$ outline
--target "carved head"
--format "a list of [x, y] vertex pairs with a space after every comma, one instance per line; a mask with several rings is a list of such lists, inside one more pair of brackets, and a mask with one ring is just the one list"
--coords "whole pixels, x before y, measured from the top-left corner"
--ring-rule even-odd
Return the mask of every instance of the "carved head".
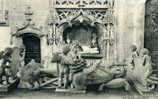
[[145, 48], [142, 48], [140, 51], [140, 55], [142, 56], [147, 55], [149, 55], [149, 50]]
[[132, 52], [138, 51], [137, 50], [137, 46], [135, 45], [131, 45], [130, 48]]
[[72, 47], [72, 49], [71, 50], [75, 53], [83, 51], [83, 50], [79, 42], [78, 41], [74, 41]]
[[13, 48], [8, 47], [6, 48], [5, 49], [3, 54], [5, 58], [6, 58], [10, 57], [13, 51]]
[[20, 49], [20, 52], [24, 52], [26, 48], [24, 45], [21, 45], [19, 49]]
[[30, 63], [36, 63], [35, 60], [36, 59], [31, 59]]
[[71, 39], [68, 37], [67, 36], [66, 43], [70, 44], [71, 43]]
[[71, 51], [70, 46], [67, 45], [63, 47], [63, 54], [67, 55], [70, 51], [70, 49]]
[[61, 60], [61, 55], [58, 54], [60, 53], [53, 53], [52, 57], [51, 62], [60, 62]]

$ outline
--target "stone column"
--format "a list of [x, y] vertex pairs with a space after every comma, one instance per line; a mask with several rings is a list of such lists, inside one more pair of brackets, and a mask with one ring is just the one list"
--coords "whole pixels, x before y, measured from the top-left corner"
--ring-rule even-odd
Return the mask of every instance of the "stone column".
[[116, 22], [116, 30], [117, 38], [116, 36], [117, 44], [117, 57], [118, 61], [122, 61], [127, 57], [129, 56], [129, 49], [130, 45], [135, 44], [139, 47], [137, 48], [142, 48], [144, 45], [144, 28], [145, 10], [145, 1], [147, 0], [116, 0], [114, 9], [115, 9]]
[[118, 47], [115, 49], [118, 50], [114, 53], [117, 55], [117, 60], [116, 58], [117, 62], [118, 62], [122, 61], [124, 58], [124, 44], [123, 46], [124, 42], [123, 38], [124, 40], [124, 34], [123, 36], [124, 32], [124, 19], [125, 9], [124, 8], [125, 4], [125, 0], [116, 0], [115, 2], [114, 11], [115, 13], [114, 14], [116, 18], [115, 26], [115, 30], [116, 34], [117, 34], [115, 39], [116, 41], [115, 40], [116, 45], [114, 46]]
[[125, 25], [124, 34], [125, 32], [124, 37], [125, 35], [126, 39], [124, 43], [126, 48], [125, 49], [125, 58], [129, 56], [130, 51], [129, 48], [132, 44], [136, 45], [138, 48], [139, 49], [143, 47], [144, 45], [144, 29], [145, 13], [145, 1], [147, 0], [129, 0], [131, 1], [126, 1], [125, 4], [126, 4], [125, 8], [126, 10], [124, 11], [128, 13], [125, 13]]
[[12, 46], [17, 46], [18, 47], [23, 44], [23, 42], [22, 37], [18, 37], [14, 36], [12, 38], [12, 42], [13, 42]]
[[141, 0], [137, 1], [139, 0], [134, 0], [135, 5], [133, 9], [133, 13], [134, 17], [133, 19], [134, 23], [134, 28], [133, 39], [133, 43], [137, 45], [139, 49], [140, 48], [143, 48], [144, 46], [144, 29], [145, 15], [145, 4], [146, 0]]
[[51, 46], [47, 45], [47, 41], [45, 40], [47, 40], [45, 36], [41, 38], [41, 62], [45, 68], [49, 67], [49, 65], [51, 61], [50, 62], [52, 55], [52, 50]]

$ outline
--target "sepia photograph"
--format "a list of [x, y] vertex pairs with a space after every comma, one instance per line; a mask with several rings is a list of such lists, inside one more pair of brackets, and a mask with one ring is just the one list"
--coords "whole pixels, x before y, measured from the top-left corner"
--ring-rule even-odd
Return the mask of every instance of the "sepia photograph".
[[0, 98], [3, 99], [158, 99], [158, 9], [158, 0], [0, 0]]

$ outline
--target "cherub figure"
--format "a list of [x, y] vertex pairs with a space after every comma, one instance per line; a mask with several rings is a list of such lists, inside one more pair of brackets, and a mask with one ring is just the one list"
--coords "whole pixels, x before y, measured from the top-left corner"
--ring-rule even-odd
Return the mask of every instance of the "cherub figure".
[[[152, 65], [151, 56], [149, 54], [149, 50], [145, 48], [143, 48], [142, 50], [141, 48], [140, 54], [140, 58], [142, 58], [142, 67], [143, 65], [145, 69], [144, 73], [145, 71], [144, 77], [146, 78], [144, 79], [147, 80], [149, 76], [151, 76], [153, 70], [152, 69]], [[145, 82], [145, 86], [147, 86], [147, 81], [146, 81]]]
[[73, 43], [72, 42], [72, 41], [69, 34], [66, 39], [66, 43], [69, 44]]
[[130, 64], [132, 71], [135, 67], [134, 59], [138, 57], [139, 55], [137, 48], [137, 46], [135, 45], [131, 45], [130, 50], [131, 50], [130, 63]]
[[19, 68], [17, 69], [19, 69], [17, 75], [19, 78], [21, 75], [20, 76], [22, 69], [25, 65], [25, 51], [26, 49], [24, 45], [21, 45], [19, 49], [20, 49], [20, 50], [19, 54], [20, 58], [21, 63], [20, 61], [21, 64]]
[[132, 58], [135, 58], [139, 56], [138, 50], [136, 45], [131, 45], [130, 49], [131, 47], [131, 51], [132, 55], [131, 54]]
[[97, 48], [98, 46], [97, 37], [96, 33], [92, 33], [91, 40], [91, 48]]
[[141, 48], [140, 55], [143, 59], [143, 66], [147, 65], [148, 64], [146, 63], [151, 64], [151, 56], [149, 54], [149, 50], [145, 48], [143, 48], [142, 50]]

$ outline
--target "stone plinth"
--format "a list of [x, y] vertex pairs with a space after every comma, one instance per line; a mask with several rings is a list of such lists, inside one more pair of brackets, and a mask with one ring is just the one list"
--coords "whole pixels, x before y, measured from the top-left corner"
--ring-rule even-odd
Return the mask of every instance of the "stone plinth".
[[86, 93], [86, 90], [82, 90], [70, 89], [66, 89], [58, 88], [54, 91], [60, 93], [75, 93], [73, 94], [80, 93], [84, 93], [82, 94]]

